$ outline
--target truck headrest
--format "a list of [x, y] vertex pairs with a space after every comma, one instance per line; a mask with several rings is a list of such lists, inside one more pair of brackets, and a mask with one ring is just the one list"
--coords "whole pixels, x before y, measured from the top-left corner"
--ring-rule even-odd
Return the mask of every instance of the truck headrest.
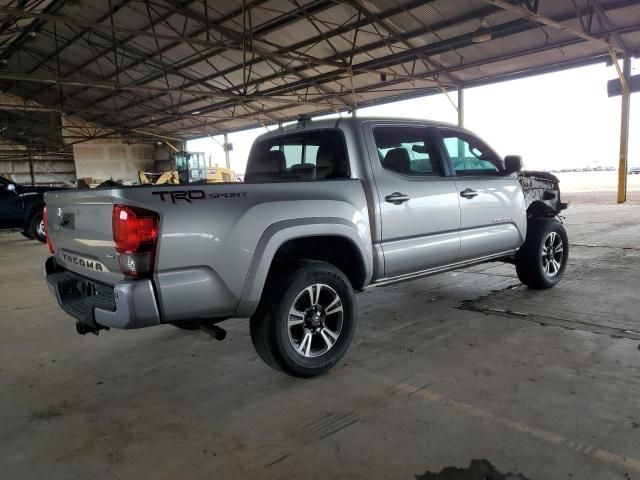
[[278, 179], [280, 175], [281, 167], [285, 161], [284, 153], [280, 151], [269, 151], [264, 155], [256, 159], [258, 160], [250, 164], [245, 176], [245, 181], [266, 181]]
[[410, 160], [408, 152], [405, 148], [396, 148], [387, 152], [383, 161], [382, 162], [382, 166], [386, 169], [401, 173], [409, 173], [410, 169]]

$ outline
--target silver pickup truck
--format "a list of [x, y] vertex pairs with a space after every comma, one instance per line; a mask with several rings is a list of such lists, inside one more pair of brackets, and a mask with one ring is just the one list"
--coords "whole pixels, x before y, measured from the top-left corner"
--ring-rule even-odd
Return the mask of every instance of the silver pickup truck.
[[260, 136], [252, 146], [244, 183], [118, 187], [46, 193], [46, 224], [51, 255], [45, 262], [46, 281], [62, 308], [77, 320], [77, 332], [86, 333], [112, 328], [132, 329], [167, 323], [186, 329], [202, 328], [221, 337], [224, 331], [216, 324], [230, 317], [249, 317], [251, 337], [257, 352], [267, 364], [293, 375], [308, 377], [324, 372], [337, 363], [349, 347], [356, 328], [356, 302], [354, 293], [369, 287], [403, 281], [487, 261], [513, 262], [521, 281], [533, 289], [553, 287], [562, 277], [568, 258], [568, 237], [557, 215], [567, 205], [561, 202], [557, 178], [542, 172], [521, 172], [520, 157], [501, 158], [485, 143], [469, 131], [447, 124], [409, 120], [356, 118], [339, 120], [305, 121]]

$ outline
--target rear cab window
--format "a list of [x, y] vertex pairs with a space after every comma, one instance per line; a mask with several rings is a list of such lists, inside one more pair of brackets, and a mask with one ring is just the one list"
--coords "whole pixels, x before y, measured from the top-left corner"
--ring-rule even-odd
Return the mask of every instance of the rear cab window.
[[342, 132], [336, 129], [324, 129], [305, 132], [294, 132], [288, 134], [257, 141], [252, 148], [245, 176], [245, 182], [311, 181], [349, 178], [350, 174], [346, 146]]

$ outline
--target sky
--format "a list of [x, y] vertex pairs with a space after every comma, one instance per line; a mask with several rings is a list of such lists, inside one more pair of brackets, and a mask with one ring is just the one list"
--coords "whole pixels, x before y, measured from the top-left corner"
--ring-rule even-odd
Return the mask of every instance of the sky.
[[[546, 170], [592, 166], [617, 166], [619, 154], [621, 97], [607, 98], [606, 81], [617, 77], [616, 69], [603, 63], [596, 65], [477, 87], [465, 89], [465, 127], [476, 133], [502, 155], [522, 155], [526, 169]], [[425, 97], [359, 109], [357, 113], [358, 117], [375, 116], [389, 116], [443, 121], [457, 123], [457, 112], [444, 94]], [[230, 152], [231, 169], [243, 174], [251, 145], [257, 136], [267, 131], [265, 127], [228, 135], [234, 151]], [[629, 165], [640, 165], [640, 92], [631, 96], [631, 115]], [[186, 148], [191, 151], [205, 151], [212, 164], [225, 165], [225, 157], [222, 147], [222, 135], [189, 141]], [[640, 61], [633, 63], [632, 74], [640, 74]], [[457, 92], [451, 92], [451, 98], [457, 102]]]

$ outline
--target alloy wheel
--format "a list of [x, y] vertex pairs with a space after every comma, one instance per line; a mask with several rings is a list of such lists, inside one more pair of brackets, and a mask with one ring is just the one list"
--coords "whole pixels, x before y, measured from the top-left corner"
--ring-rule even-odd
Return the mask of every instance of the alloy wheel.
[[287, 326], [289, 341], [297, 353], [304, 357], [310, 358], [321, 356], [330, 350], [336, 343], [341, 333], [344, 319], [344, 312], [341, 298], [333, 288], [325, 284], [314, 284], [307, 287], [298, 294], [289, 311]]
[[562, 237], [556, 232], [552, 231], [546, 236], [542, 249], [542, 264], [544, 272], [549, 277], [555, 277], [559, 272], [562, 265], [564, 254], [564, 250]]
[[45, 227], [44, 224], [44, 220], [42, 220], [38, 223], [36, 231], [38, 235], [43, 238], [46, 237]]

